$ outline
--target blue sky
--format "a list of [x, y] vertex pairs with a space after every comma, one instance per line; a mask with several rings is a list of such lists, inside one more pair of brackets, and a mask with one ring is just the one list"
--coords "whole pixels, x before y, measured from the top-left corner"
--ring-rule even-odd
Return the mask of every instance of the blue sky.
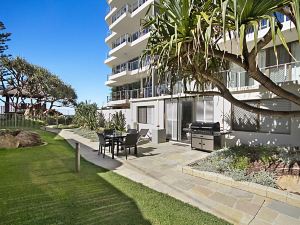
[[0, 20], [6, 25], [7, 31], [12, 33], [11, 40], [8, 44], [9, 48], [8, 52], [14, 56], [20, 56], [25, 58], [32, 63], [45, 67], [73, 86], [76, 90], [80, 101], [86, 100], [90, 100], [101, 106], [106, 100], [109, 89], [104, 85], [109, 69], [104, 63], [108, 49], [104, 41], [108, 29], [104, 19], [108, 7], [105, 0], [8, 0], [0, 2]]

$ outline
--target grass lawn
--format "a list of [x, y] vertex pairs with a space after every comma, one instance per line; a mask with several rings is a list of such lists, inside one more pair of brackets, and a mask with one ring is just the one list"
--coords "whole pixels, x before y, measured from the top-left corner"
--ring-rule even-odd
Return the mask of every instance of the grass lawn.
[[222, 220], [166, 195], [162, 194], [114, 173], [95, 166], [83, 160], [80, 174], [74, 173], [74, 162], [73, 151], [67, 142], [53, 134], [39, 131], [45, 141], [49, 143], [47, 146], [12, 150], [0, 150], [0, 225], [18, 224], [22, 225], [71, 224], [80, 224], [84, 225], [95, 224], [107, 225], [144, 224], [163, 224], [178, 225], [185, 224], [190, 225], [201, 224], [205, 225], [214, 224], [229, 224]]

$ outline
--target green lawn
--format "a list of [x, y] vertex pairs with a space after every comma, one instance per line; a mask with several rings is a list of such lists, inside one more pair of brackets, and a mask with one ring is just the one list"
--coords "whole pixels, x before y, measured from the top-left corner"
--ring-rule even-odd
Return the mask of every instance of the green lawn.
[[84, 225], [95, 224], [107, 225], [144, 224], [163, 224], [178, 225], [185, 224], [189, 225], [202, 224], [229, 224], [222, 220], [166, 195], [159, 193], [107, 170], [95, 166], [83, 160], [80, 174], [74, 173], [74, 161], [72, 149], [65, 141], [53, 134], [39, 131], [45, 141], [49, 143], [47, 146], [13, 150], [0, 150], [0, 225], [18, 224], [22, 225], [71, 224], [80, 224]]

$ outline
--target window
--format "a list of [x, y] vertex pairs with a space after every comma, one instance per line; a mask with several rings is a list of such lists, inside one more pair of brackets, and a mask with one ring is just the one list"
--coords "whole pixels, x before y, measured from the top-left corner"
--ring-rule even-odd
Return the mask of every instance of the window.
[[138, 123], [147, 124], [154, 124], [154, 106], [141, 106], [143, 107], [138, 107]]
[[[289, 134], [290, 134], [291, 120], [289, 117], [269, 116], [265, 115], [261, 115], [254, 113], [249, 112], [236, 106], [232, 106], [232, 126], [233, 130], [240, 131], [262, 132], [265, 133]], [[267, 100], [263, 100], [247, 102], [246, 103], [253, 106], [268, 109], [282, 111], [291, 111], [291, 103], [286, 100], [282, 99], [269, 99]]]
[[206, 98], [203, 100], [198, 100], [196, 103], [196, 121], [213, 122], [214, 118], [214, 104], [212, 99], [210, 98]]

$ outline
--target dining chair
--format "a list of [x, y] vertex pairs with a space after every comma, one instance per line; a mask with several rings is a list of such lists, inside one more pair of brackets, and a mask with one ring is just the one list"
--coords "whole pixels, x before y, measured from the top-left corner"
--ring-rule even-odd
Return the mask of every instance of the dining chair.
[[104, 148], [103, 158], [105, 157], [105, 153], [106, 147], [109, 147], [109, 152], [110, 150], [112, 146], [112, 145], [111, 141], [109, 141], [107, 142], [103, 133], [97, 133], [99, 140], [99, 144], [98, 155], [103, 153], [102, 152], [103, 148]]
[[104, 129], [104, 136], [109, 135], [113, 135], [114, 133], [114, 129]]
[[137, 145], [138, 139], [138, 135], [137, 133], [129, 134], [131, 133], [127, 134], [124, 141], [122, 142], [121, 143], [121, 148], [122, 146], [125, 152], [126, 159], [127, 161], [127, 149], [129, 149], [129, 155], [130, 153], [130, 149], [133, 147], [135, 149], [135, 153], [137, 156]]
[[138, 133], [137, 129], [129, 129], [128, 128], [127, 133], [132, 134], [137, 134]]

